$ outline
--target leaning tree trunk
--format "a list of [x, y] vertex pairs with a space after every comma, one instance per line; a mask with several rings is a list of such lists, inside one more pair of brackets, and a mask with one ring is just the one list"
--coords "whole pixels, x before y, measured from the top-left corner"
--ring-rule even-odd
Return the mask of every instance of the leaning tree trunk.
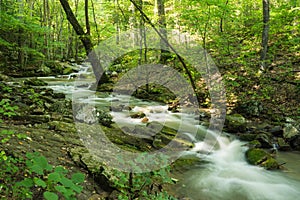
[[104, 70], [101, 65], [99, 59], [98, 59], [96, 54], [93, 50], [93, 46], [92, 42], [90, 38], [89, 30], [89, 26], [86, 34], [83, 29], [79, 23], [71, 9], [69, 4], [67, 0], [60, 0], [60, 2], [67, 16], [68, 21], [69, 21], [76, 33], [80, 38], [80, 39], [84, 46], [85, 50], [90, 62], [91, 62], [94, 74], [98, 83], [102, 83], [107, 82], [108, 78], [104, 72]]
[[269, 4], [269, 0], [263, 0], [263, 24], [262, 41], [261, 59], [261, 68], [264, 72], [267, 68], [267, 56], [268, 46], [269, 28], [270, 11]]

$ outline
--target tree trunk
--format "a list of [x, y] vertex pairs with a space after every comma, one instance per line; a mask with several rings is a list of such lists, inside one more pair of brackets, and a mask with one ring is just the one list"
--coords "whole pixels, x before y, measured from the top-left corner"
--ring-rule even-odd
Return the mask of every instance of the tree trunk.
[[90, 26], [89, 19], [88, 4], [88, 0], [85, 0], [85, 14], [86, 28], [86, 35], [90, 36]]
[[[223, 11], [222, 16], [220, 18], [220, 32], [222, 33], [224, 30], [224, 26], [223, 28], [224, 24], [224, 20], [226, 11]], [[225, 4], [225, 8], [228, 4], [229, 0], [226, 0]]]
[[71, 9], [69, 4], [67, 0], [60, 0], [60, 2], [67, 16], [67, 18], [70, 23], [73, 27], [76, 33], [80, 38], [80, 39], [84, 46], [87, 55], [89, 59], [87, 59], [91, 62], [94, 74], [98, 83], [102, 83], [107, 81], [108, 79], [104, 71], [96, 54], [92, 51], [93, 49], [93, 45], [89, 34], [85, 33], [83, 29], [79, 23]]
[[24, 67], [24, 53], [23, 49], [24, 43], [23, 35], [23, 31], [22, 27], [19, 27], [18, 36], [18, 63], [21, 69], [25, 68]]
[[[160, 28], [160, 32], [163, 37], [167, 40], [166, 25], [165, 11], [165, 7], [164, 0], [157, 0], [157, 10], [158, 20], [158, 24]], [[160, 42], [161, 46], [161, 53], [160, 62], [165, 63], [167, 59], [167, 54], [168, 54], [166, 50], [167, 49], [167, 45], [163, 39], [162, 38]]]
[[263, 24], [262, 41], [261, 59], [261, 68], [264, 72], [266, 70], [268, 66], [267, 65], [267, 56], [268, 46], [269, 28], [270, 11], [269, 4], [269, 0], [263, 0]]

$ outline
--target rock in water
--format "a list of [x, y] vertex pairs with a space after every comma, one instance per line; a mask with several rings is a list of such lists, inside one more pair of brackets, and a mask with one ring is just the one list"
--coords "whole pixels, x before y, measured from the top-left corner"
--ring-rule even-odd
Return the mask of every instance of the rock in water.
[[283, 129], [283, 136], [285, 139], [289, 139], [297, 135], [299, 135], [299, 131], [296, 129], [298, 128], [296, 128], [290, 124], [287, 124]]
[[150, 120], [146, 117], [145, 117], [141, 120], [142, 123], [146, 123]]
[[270, 170], [274, 169], [278, 169], [279, 168], [279, 164], [277, 162], [270, 154], [265, 151], [261, 149], [256, 148], [252, 148], [248, 150], [247, 150], [246, 154], [246, 158], [249, 163], [253, 165], [257, 165], [265, 168]]
[[130, 117], [133, 118], [144, 118], [146, 116], [145, 113], [141, 112], [137, 112], [130, 114]]

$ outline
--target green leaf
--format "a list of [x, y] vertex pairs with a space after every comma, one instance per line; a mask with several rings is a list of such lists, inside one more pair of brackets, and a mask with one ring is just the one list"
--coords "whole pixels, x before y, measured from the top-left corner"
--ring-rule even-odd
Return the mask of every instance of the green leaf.
[[58, 195], [54, 194], [56, 193], [46, 191], [46, 192], [43, 193], [43, 195], [46, 200], [58, 200]]
[[63, 186], [58, 185], [53, 188], [57, 189], [55, 190], [63, 194], [66, 193], [67, 189], [66, 191], [66, 188]]
[[71, 180], [76, 184], [82, 183], [84, 181], [85, 177], [85, 175], [81, 173], [75, 173], [74, 175], [73, 173]]
[[77, 193], [81, 193], [81, 192], [83, 188], [83, 187], [78, 185], [74, 185], [74, 187], [70, 188], [73, 190]]
[[43, 168], [42, 168], [38, 165], [32, 165], [34, 166], [30, 166], [32, 167], [30, 168], [32, 172], [36, 173], [40, 175], [43, 175], [44, 173]]
[[60, 174], [65, 174], [69, 171], [64, 168], [65, 167], [60, 166], [57, 166], [54, 171]]
[[20, 186], [19, 187], [21, 186], [29, 188], [34, 186], [34, 184], [33, 180], [29, 178], [25, 178], [25, 179], [17, 183], [16, 182], [16, 186]]
[[39, 157], [34, 158], [34, 160], [42, 169], [46, 169], [48, 165], [48, 163], [47, 159], [43, 156], [39, 156]]
[[70, 188], [74, 187], [74, 183], [69, 179], [65, 177], [61, 177], [63, 178], [60, 180], [60, 183], [64, 185], [65, 187], [69, 187]]
[[54, 173], [50, 173], [48, 176], [48, 180], [51, 181], [55, 182], [59, 182], [61, 178], [60, 174], [57, 172], [52, 172]]
[[44, 188], [47, 186], [46, 184], [42, 179], [38, 178], [37, 179], [35, 176], [34, 181], [37, 186], [40, 186]]

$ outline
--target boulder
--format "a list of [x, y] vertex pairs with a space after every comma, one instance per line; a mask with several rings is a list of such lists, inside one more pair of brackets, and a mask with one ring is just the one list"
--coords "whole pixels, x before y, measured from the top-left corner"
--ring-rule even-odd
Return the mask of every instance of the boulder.
[[7, 81], [10, 79], [7, 75], [5, 75], [0, 73], [0, 81], [4, 81], [2, 82]]
[[248, 143], [249, 148], [260, 148], [261, 146], [260, 142], [257, 140], [252, 140], [252, 141]]
[[132, 118], [140, 118], [141, 119], [145, 117], [146, 116], [145, 113], [141, 112], [134, 112], [136, 113], [131, 113], [130, 116]]
[[269, 170], [276, 169], [278, 169], [280, 165], [277, 162], [270, 154], [265, 151], [261, 149], [255, 148], [251, 148], [246, 151], [246, 158], [249, 163], [253, 165], [257, 165], [265, 168]]
[[70, 74], [75, 71], [73, 69], [73, 68], [69, 66], [64, 66], [63, 73], [65, 75]]
[[113, 118], [110, 114], [109, 112], [103, 111], [105, 110], [96, 109], [96, 115], [99, 121], [99, 123], [100, 123], [105, 126], [110, 127], [113, 122], [112, 120]]
[[254, 139], [258, 136], [256, 134], [246, 133], [241, 133], [243, 134], [239, 134], [238, 137], [240, 140], [245, 141], [251, 141], [256, 140]]
[[283, 129], [283, 137], [286, 139], [290, 139], [295, 136], [299, 135], [299, 133], [298, 129], [293, 126], [290, 124], [286, 124], [286, 125]]
[[272, 126], [269, 130], [269, 131], [273, 136], [278, 137], [283, 137], [283, 130], [281, 126], [274, 126], [273, 128]]
[[179, 112], [178, 107], [179, 109], [180, 104], [178, 100], [174, 100], [176, 101], [169, 102], [168, 105], [168, 111], [170, 111], [174, 113], [177, 112]]
[[225, 121], [225, 125], [227, 129], [228, 132], [234, 133], [241, 132], [245, 132], [246, 130], [246, 120], [242, 115], [238, 114], [234, 114], [232, 115], [227, 115]]
[[50, 128], [50, 129], [58, 131], [66, 132], [71, 133], [75, 133], [77, 131], [75, 125], [73, 123], [69, 123], [58, 121], [52, 121], [48, 123]]
[[51, 74], [52, 70], [47, 66], [44, 64], [43, 64], [39, 67], [38, 72], [39, 72], [44, 75], [46, 75], [46, 76]]
[[278, 138], [277, 143], [278, 143], [278, 147], [280, 151], [287, 151], [291, 150], [291, 148], [289, 144], [282, 138]]
[[109, 179], [113, 176], [113, 171], [104, 163], [98, 161], [98, 159], [91, 154], [88, 149], [81, 147], [74, 147], [76, 148], [69, 149], [68, 152], [73, 161], [78, 165], [84, 168], [89, 171], [92, 175], [94, 179], [101, 187], [102, 188], [107, 191], [111, 191], [113, 190], [112, 183]]
[[255, 139], [260, 142], [261, 146], [261, 148], [272, 148], [273, 146], [273, 144], [271, 136], [266, 133], [261, 133], [257, 135]]
[[35, 86], [45, 86], [49, 85], [44, 81], [36, 78], [32, 78], [24, 80], [24, 84], [26, 85]]
[[149, 120], [149, 118], [145, 117], [140, 121], [143, 123], [147, 123]]
[[300, 135], [295, 135], [297, 136], [292, 137], [289, 142], [290, 146], [295, 150], [298, 150], [299, 152], [300, 148]]

